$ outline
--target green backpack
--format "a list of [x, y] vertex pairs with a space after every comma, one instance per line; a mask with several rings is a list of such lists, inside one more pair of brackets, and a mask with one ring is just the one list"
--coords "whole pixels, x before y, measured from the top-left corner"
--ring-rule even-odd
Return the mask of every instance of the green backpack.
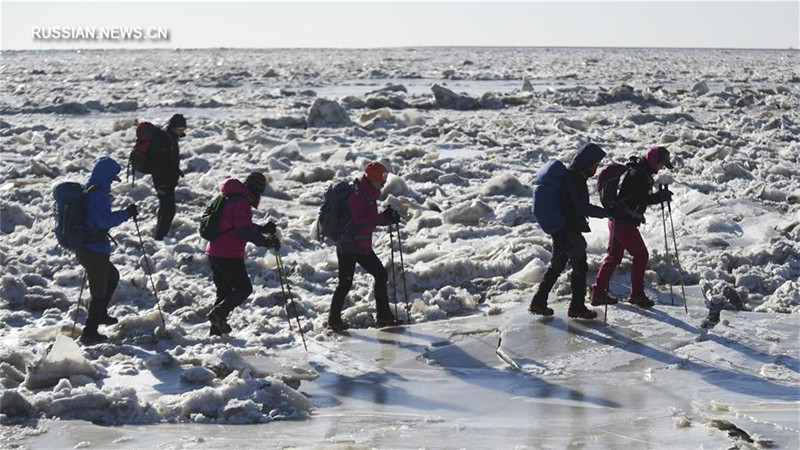
[[211, 241], [216, 239], [225, 232], [230, 231], [230, 229], [221, 232], [219, 229], [219, 225], [222, 215], [223, 210], [229, 198], [225, 195], [219, 195], [212, 200], [206, 207], [201, 218], [199, 230], [200, 236], [206, 240]]

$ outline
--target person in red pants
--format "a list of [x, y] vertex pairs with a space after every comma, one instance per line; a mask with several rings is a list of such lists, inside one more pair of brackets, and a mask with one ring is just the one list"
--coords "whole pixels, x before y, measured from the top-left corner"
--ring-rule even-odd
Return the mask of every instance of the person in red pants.
[[670, 201], [673, 193], [667, 189], [652, 193], [654, 182], [653, 176], [664, 167], [673, 169], [669, 151], [664, 147], [653, 147], [642, 157], [632, 157], [628, 164], [628, 168], [623, 177], [619, 190], [617, 207], [610, 210], [609, 229], [609, 242], [606, 255], [601, 265], [592, 289], [591, 306], [615, 304], [619, 301], [608, 293], [609, 282], [615, 268], [620, 264], [625, 250], [632, 256], [631, 284], [630, 303], [643, 308], [651, 308], [655, 303], [644, 293], [644, 276], [649, 257], [648, 249], [638, 229], [639, 225], [645, 222], [644, 216], [647, 206]]

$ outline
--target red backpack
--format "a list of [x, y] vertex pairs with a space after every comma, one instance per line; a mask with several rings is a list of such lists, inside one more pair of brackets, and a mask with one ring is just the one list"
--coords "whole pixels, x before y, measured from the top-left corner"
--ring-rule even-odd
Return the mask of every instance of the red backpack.
[[149, 122], [140, 122], [136, 128], [136, 139], [134, 147], [131, 151], [129, 157], [128, 166], [126, 170], [128, 178], [132, 175], [134, 171], [146, 174], [152, 174], [153, 170], [153, 161], [151, 149], [151, 144], [159, 133], [164, 133], [163, 130]]

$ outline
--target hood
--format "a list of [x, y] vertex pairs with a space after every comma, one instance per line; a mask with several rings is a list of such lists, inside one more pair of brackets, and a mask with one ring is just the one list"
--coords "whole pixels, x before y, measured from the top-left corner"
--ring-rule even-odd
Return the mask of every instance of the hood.
[[250, 193], [246, 186], [239, 180], [235, 178], [231, 178], [224, 181], [221, 186], [221, 192], [226, 195], [231, 194], [238, 194], [246, 196]]
[[644, 159], [648, 162], [655, 172], [658, 172], [658, 164], [662, 162], [666, 168], [670, 169], [674, 169], [674, 165], [672, 164], [669, 151], [664, 147], [658, 146], [654, 146], [645, 154]]
[[107, 191], [110, 190], [111, 184], [114, 181], [119, 181], [118, 174], [121, 170], [121, 166], [113, 159], [107, 156], [103, 156], [96, 160], [89, 180], [84, 187], [86, 189], [93, 185], [99, 188]]
[[574, 168], [579, 170], [582, 172], [587, 173], [589, 167], [601, 161], [607, 154], [596, 144], [588, 143], [583, 146], [573, 158], [570, 165], [570, 168]]

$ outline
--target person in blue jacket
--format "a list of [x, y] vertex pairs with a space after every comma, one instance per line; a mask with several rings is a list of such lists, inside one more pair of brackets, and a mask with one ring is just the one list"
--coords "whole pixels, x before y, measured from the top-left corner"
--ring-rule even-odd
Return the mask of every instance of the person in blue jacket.
[[111, 247], [108, 233], [110, 229], [119, 225], [131, 218], [135, 219], [138, 213], [138, 207], [133, 203], [123, 210], [111, 211], [112, 198], [110, 192], [112, 182], [121, 180], [117, 176], [122, 167], [112, 158], [105, 156], [96, 161], [89, 180], [84, 186], [87, 197], [87, 226], [92, 232], [92, 237], [76, 251], [77, 260], [86, 271], [91, 297], [86, 321], [80, 341], [86, 345], [104, 341], [108, 338], [97, 331], [100, 324], [111, 325], [116, 324], [119, 320], [109, 316], [107, 310], [109, 302], [118, 285], [119, 272], [110, 260]]
[[582, 233], [591, 231], [586, 217], [606, 218], [607, 214], [604, 208], [590, 204], [587, 180], [597, 172], [598, 164], [607, 154], [595, 143], [586, 143], [573, 158], [563, 181], [560, 194], [560, 207], [565, 223], [564, 228], [553, 236], [553, 253], [549, 266], [527, 310], [533, 314], [551, 316], [555, 312], [547, 306], [548, 295], [569, 261], [572, 268], [571, 284], [572, 296], [568, 309], [568, 316], [572, 318], [593, 319], [597, 317], [597, 313], [585, 306], [586, 280], [588, 269], [586, 250], [587, 245]]

